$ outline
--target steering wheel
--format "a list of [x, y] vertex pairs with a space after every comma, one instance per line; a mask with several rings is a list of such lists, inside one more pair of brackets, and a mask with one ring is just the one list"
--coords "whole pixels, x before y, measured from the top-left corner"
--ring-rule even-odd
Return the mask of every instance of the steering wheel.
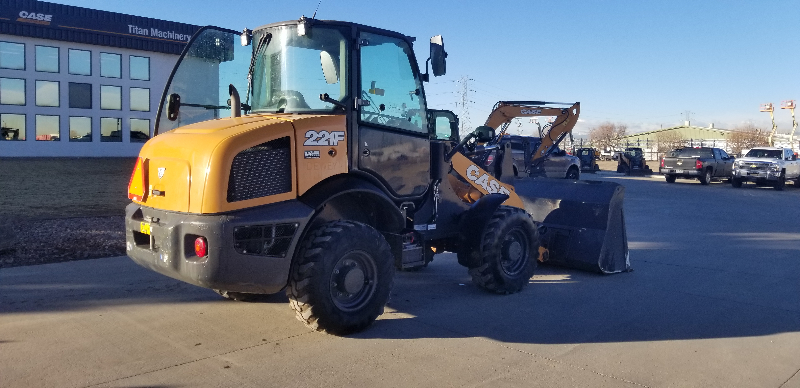
[[310, 109], [303, 96], [300, 92], [293, 90], [282, 90], [273, 96], [268, 106], [277, 108], [278, 110], [283, 111], [288, 108], [291, 109]]

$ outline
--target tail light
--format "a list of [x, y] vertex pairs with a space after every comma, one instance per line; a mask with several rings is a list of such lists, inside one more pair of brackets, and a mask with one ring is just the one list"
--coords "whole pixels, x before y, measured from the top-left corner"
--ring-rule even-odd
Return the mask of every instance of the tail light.
[[696, 169], [700, 170], [701, 169], [703, 168], [703, 165], [701, 160], [700, 159], [696, 159]]
[[666, 159], [662, 158], [660, 166], [661, 168], [665, 168], [665, 160]]
[[204, 257], [206, 256], [208, 252], [208, 248], [207, 241], [204, 237], [197, 237], [195, 240], [194, 244], [195, 254], [199, 257]]
[[485, 166], [488, 166], [493, 162], [494, 158], [494, 152], [487, 157], [485, 164]]
[[145, 199], [146, 195], [147, 182], [146, 179], [145, 162], [143, 158], [138, 157], [128, 185], [128, 198], [132, 200], [141, 202]]

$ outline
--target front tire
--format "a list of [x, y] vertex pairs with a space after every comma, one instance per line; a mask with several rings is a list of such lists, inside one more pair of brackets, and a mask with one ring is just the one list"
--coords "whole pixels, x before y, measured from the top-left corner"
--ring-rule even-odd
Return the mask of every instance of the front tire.
[[395, 268], [390, 247], [382, 235], [373, 228], [365, 224], [352, 221], [332, 221], [319, 226], [306, 237], [292, 266], [287, 295], [298, 319], [311, 329], [337, 335], [342, 335], [361, 331], [370, 325], [383, 311], [392, 287]]
[[742, 179], [733, 177], [730, 180], [732, 187], [737, 188], [741, 188], [742, 186]]
[[481, 250], [481, 265], [468, 269], [474, 284], [486, 290], [501, 294], [516, 293], [529, 283], [537, 264], [535, 254], [538, 250], [538, 233], [530, 216], [524, 210], [502, 206], [497, 209], [487, 225], [482, 237]]
[[779, 177], [777, 181], [774, 185], [774, 189], [778, 191], [780, 191], [784, 190], [785, 184], [785, 175], [782, 173], [780, 177]]
[[580, 172], [578, 168], [574, 166], [573, 166], [568, 169], [568, 170], [566, 174], [565, 179], [572, 180], [579, 180], [580, 174]]
[[670, 183], [674, 183], [676, 180], [676, 176], [674, 175], [665, 175], [665, 178], [666, 182]]

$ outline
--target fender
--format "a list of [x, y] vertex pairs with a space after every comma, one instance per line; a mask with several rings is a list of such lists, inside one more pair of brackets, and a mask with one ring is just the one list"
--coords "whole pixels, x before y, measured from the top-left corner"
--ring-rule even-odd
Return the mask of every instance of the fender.
[[372, 200], [378, 203], [381, 214], [376, 215], [379, 221], [374, 227], [378, 230], [384, 232], [397, 233], [405, 227], [405, 221], [399, 208], [380, 188], [369, 182], [349, 174], [340, 174], [324, 180], [313, 187], [300, 197], [299, 201], [314, 209], [319, 214], [325, 206], [338, 198], [349, 195], [358, 194], [366, 195]]
[[458, 248], [459, 249], [458, 262], [465, 267], [470, 268], [479, 266], [481, 262], [481, 250], [482, 236], [486, 226], [498, 207], [510, 197], [506, 194], [501, 194], [498, 193], [485, 195], [472, 205], [461, 217], [459, 223]]

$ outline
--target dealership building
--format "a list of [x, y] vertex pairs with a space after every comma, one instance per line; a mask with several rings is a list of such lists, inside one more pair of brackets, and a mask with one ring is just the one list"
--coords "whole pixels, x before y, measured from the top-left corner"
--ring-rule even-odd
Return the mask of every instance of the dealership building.
[[0, 0], [0, 157], [19, 157], [136, 156], [145, 141], [151, 137], [162, 90], [179, 55], [198, 26], [161, 20], [31, 0]]

